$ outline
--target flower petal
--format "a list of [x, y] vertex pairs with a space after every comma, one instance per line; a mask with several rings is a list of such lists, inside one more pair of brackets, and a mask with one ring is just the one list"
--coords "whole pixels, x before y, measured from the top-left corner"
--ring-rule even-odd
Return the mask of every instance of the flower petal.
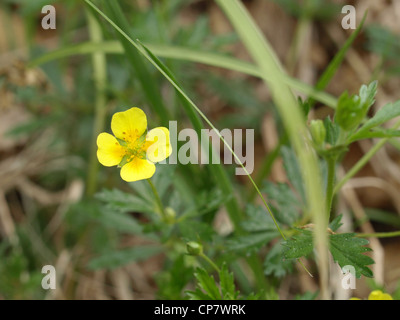
[[384, 293], [380, 290], [373, 290], [369, 295], [368, 300], [393, 300], [393, 299], [389, 294], [385, 293]]
[[112, 118], [111, 124], [111, 128], [115, 136], [119, 139], [130, 142], [134, 141], [142, 135], [146, 131], [147, 125], [147, 121], [146, 114], [140, 109], [135, 107], [123, 112], [119, 112], [114, 114]]
[[156, 169], [154, 164], [147, 160], [146, 159], [134, 158], [132, 161], [124, 165], [121, 170], [120, 174], [122, 179], [128, 182], [131, 182], [151, 178], [154, 174]]
[[158, 127], [149, 131], [146, 137], [146, 142], [148, 143], [148, 147], [146, 153], [147, 159], [153, 162], [158, 162], [162, 161], [170, 156], [172, 152], [172, 148], [170, 144], [170, 137], [169, 130], [164, 127]]
[[97, 147], [98, 145], [97, 155], [98, 161], [103, 165], [109, 167], [117, 165], [121, 162], [125, 154], [125, 149], [120, 145], [115, 137], [107, 133], [100, 133], [97, 139]]

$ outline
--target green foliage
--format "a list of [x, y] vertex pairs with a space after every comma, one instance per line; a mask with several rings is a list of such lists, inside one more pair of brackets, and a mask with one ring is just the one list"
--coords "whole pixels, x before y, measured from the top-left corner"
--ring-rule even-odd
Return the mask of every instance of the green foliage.
[[186, 293], [191, 300], [237, 300], [240, 293], [236, 290], [233, 273], [229, 272], [228, 267], [224, 264], [219, 272], [219, 287], [217, 286], [213, 276], [209, 275], [207, 271], [201, 268], [197, 268], [194, 275], [197, 280], [196, 291], [187, 291]]
[[363, 120], [367, 114], [368, 111], [375, 101], [375, 97], [377, 90], [377, 82], [373, 81], [369, 86], [363, 85], [360, 90], [359, 95], [354, 95], [350, 96], [347, 92], [343, 93], [339, 99], [338, 104], [335, 115], [335, 120], [340, 126], [342, 128], [347, 131], [350, 131], [356, 128]]
[[271, 275], [277, 278], [282, 278], [291, 273], [293, 270], [294, 261], [289, 259], [283, 259], [283, 248], [284, 248], [280, 242], [279, 242], [270, 249], [265, 258], [264, 265], [264, 273], [269, 276]]
[[371, 138], [376, 137], [385, 138], [396, 137], [400, 136], [400, 130], [380, 129], [379, 126], [394, 118], [398, 117], [400, 114], [400, 101], [396, 102], [387, 104], [377, 111], [377, 113], [360, 127], [357, 132], [350, 136], [348, 140], [351, 142], [363, 139]]
[[248, 205], [246, 209], [247, 216], [248, 218], [241, 224], [243, 228], [249, 234], [241, 235], [237, 235], [228, 240], [226, 244], [226, 248], [228, 251], [245, 252], [249, 254], [256, 251], [267, 244], [273, 239], [279, 236], [279, 234], [270, 216], [265, 212], [264, 208], [260, 206]]
[[[30, 264], [30, 255], [23, 251], [22, 247], [18, 246], [13, 251], [11, 245], [4, 241], [0, 245], [0, 296], [5, 299], [43, 299], [44, 295], [44, 291], [36, 290], [41, 287], [41, 281], [43, 276], [40, 272], [39, 265], [35, 271]], [[11, 250], [12, 250], [10, 254], [6, 253]]]
[[369, 241], [365, 239], [355, 237], [355, 233], [348, 233], [344, 234], [336, 234], [330, 235], [330, 250], [332, 254], [334, 261], [338, 263], [342, 267], [348, 265], [352, 265], [355, 269], [356, 273], [356, 277], [359, 278], [363, 275], [367, 277], [372, 277], [373, 275], [372, 271], [366, 266], [375, 263], [371, 258], [363, 254], [372, 250], [364, 245], [369, 244]]
[[[348, 233], [338, 234], [334, 233], [329, 235], [330, 251], [334, 260], [341, 267], [348, 265], [352, 265], [355, 269], [357, 278], [360, 278], [362, 274], [367, 277], [372, 277], [373, 273], [367, 266], [375, 262], [368, 256], [363, 254], [372, 250], [368, 247], [364, 247], [370, 243], [365, 239], [356, 237], [356, 233]], [[314, 251], [313, 232], [309, 230], [298, 229], [299, 233], [288, 240], [284, 242], [284, 259], [296, 259], [309, 256]], [[332, 230], [337, 230], [340, 226], [341, 215], [332, 222], [330, 226]]]
[[313, 234], [311, 231], [298, 229], [299, 233], [283, 243], [285, 247], [284, 252], [284, 259], [297, 259], [301, 257], [306, 257], [310, 255], [313, 251], [314, 247], [313, 240]]
[[114, 189], [110, 190], [105, 189], [100, 192], [96, 194], [96, 198], [103, 202], [110, 211], [129, 212], [133, 211], [137, 212], [148, 213], [154, 213], [154, 206], [145, 199], [137, 195], [130, 193], [124, 192], [118, 189]]
[[106, 252], [95, 258], [91, 260], [87, 267], [94, 270], [99, 269], [111, 269], [119, 267], [126, 265], [130, 263], [148, 259], [148, 258], [161, 252], [162, 248], [158, 246], [144, 246], [140, 247], [136, 247], [117, 251]]
[[251, 84], [243, 81], [242, 79], [233, 79], [228, 83], [223, 79], [212, 74], [207, 74], [208, 81], [206, 83], [210, 91], [216, 95], [224, 103], [230, 107], [234, 108], [233, 112], [226, 115], [219, 121], [221, 128], [251, 128], [255, 130], [256, 134], [260, 132], [261, 126], [259, 119], [263, 116], [270, 106], [263, 103], [258, 99]]
[[262, 190], [267, 196], [273, 210], [276, 214], [276, 219], [283, 224], [291, 226], [297, 221], [300, 216], [301, 211], [302, 207], [301, 202], [299, 198], [287, 184], [281, 183], [276, 184], [269, 182], [265, 182]]

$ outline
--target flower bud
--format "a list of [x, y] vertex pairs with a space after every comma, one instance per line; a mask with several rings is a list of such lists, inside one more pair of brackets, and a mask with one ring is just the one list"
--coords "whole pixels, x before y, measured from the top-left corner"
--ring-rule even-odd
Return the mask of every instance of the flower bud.
[[196, 242], [192, 241], [190, 242], [188, 242], [186, 246], [188, 254], [190, 255], [197, 256], [202, 254], [203, 253], [203, 249], [202, 245]]
[[326, 130], [324, 124], [322, 120], [312, 120], [310, 124], [310, 130], [313, 140], [317, 146], [322, 146], [325, 140], [326, 134]]
[[168, 224], [173, 224], [177, 221], [175, 219], [176, 217], [176, 213], [174, 209], [170, 207], [166, 207], [168, 208], [165, 208], [165, 222]]

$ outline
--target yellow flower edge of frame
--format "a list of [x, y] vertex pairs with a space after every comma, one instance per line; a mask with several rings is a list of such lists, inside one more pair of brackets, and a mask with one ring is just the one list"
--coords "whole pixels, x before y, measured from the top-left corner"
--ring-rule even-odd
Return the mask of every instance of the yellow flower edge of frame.
[[115, 113], [112, 118], [111, 125], [111, 129], [114, 135], [104, 132], [99, 134], [97, 138], [97, 157], [99, 162], [103, 165], [108, 167], [117, 166], [121, 167], [120, 175], [123, 180], [130, 182], [151, 178], [154, 174], [156, 170], [155, 163], [162, 161], [169, 157], [172, 152], [169, 131], [166, 127], [157, 127], [147, 132], [147, 118], [145, 113], [139, 108], [134, 107], [123, 112]]
[[[390, 294], [386, 293], [384, 293], [380, 290], [375, 290], [371, 292], [368, 297], [368, 300], [393, 300], [392, 296]], [[354, 297], [349, 300], [360, 300], [362, 299]]]

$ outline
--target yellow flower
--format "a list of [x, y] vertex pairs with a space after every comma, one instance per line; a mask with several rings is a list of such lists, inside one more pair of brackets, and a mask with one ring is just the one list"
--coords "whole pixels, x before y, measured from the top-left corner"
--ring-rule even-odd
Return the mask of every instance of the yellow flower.
[[[393, 300], [393, 299], [390, 294], [384, 293], [380, 290], [373, 290], [369, 295], [368, 300]], [[349, 300], [361, 300], [361, 299], [354, 297]]]
[[99, 134], [97, 141], [97, 158], [102, 165], [109, 167], [118, 165], [121, 169], [120, 175], [122, 179], [128, 182], [136, 181], [151, 178], [154, 174], [156, 169], [154, 163], [164, 160], [170, 156], [172, 152], [169, 135], [169, 130], [164, 127], [157, 127], [147, 132], [147, 119], [145, 114], [140, 108], [132, 108], [126, 111], [117, 113], [113, 115], [111, 123], [111, 128], [114, 135], [103, 133]]
[[380, 290], [373, 290], [369, 295], [368, 300], [393, 300], [393, 299], [390, 294], [384, 293]]

